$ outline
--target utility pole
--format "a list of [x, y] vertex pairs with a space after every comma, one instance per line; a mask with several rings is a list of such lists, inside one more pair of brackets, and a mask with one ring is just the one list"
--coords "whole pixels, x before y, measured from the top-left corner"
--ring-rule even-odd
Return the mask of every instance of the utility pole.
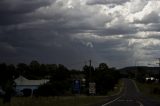
[[137, 60], [135, 60], [135, 68], [136, 66], [135, 73], [135, 79], [137, 80], [138, 69], [137, 64]]
[[89, 60], [89, 65], [91, 68], [91, 60]]
[[91, 73], [92, 75], [91, 70], [92, 72], [91, 65], [91, 60], [89, 60], [89, 79], [91, 83]]
[[158, 59], [158, 63], [157, 63], [159, 66], [160, 68], [160, 58], [155, 58]]
[[92, 76], [92, 68], [91, 64], [92, 66], [92, 62], [93, 61], [89, 60], [89, 93], [92, 97], [93, 96], [96, 94], [96, 83], [93, 81]]
[[84, 65], [86, 66], [87, 65], [87, 61], [84, 61]]
[[[158, 59], [158, 63], [157, 63], [159, 67], [158, 68], [159, 70], [160, 66], [160, 58], [155, 58]], [[159, 80], [160, 83], [160, 69], [159, 72], [159, 76], [158, 74]]]

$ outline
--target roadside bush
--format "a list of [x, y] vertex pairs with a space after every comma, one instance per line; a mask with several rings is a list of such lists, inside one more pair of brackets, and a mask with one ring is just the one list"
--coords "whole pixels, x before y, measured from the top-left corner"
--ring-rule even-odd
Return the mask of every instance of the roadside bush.
[[30, 96], [31, 96], [32, 90], [33, 89], [23, 89], [22, 92], [23, 92], [23, 96], [27, 97]]
[[153, 95], [154, 94], [156, 94], [160, 95], [160, 88], [158, 87], [154, 87], [152, 90]]
[[34, 95], [37, 96], [52, 96], [53, 94], [53, 90], [51, 85], [49, 84], [43, 84], [45, 85], [41, 85], [38, 89], [34, 91]]

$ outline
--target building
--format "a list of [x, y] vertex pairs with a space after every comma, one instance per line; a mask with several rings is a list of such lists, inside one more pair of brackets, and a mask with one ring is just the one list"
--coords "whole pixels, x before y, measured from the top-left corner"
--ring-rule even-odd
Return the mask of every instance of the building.
[[32, 90], [32, 94], [35, 89], [38, 89], [39, 86], [44, 84], [50, 81], [46, 79], [38, 80], [31, 80], [24, 78], [26, 77], [20, 76], [18, 78], [14, 80], [14, 81], [16, 85], [15, 89], [17, 94], [19, 95], [23, 95], [23, 92], [21, 92], [25, 89], [31, 89]]

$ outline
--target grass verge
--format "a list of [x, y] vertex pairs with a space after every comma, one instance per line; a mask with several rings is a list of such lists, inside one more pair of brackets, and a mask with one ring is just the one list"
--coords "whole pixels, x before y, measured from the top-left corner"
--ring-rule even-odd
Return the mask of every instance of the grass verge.
[[122, 80], [118, 80], [120, 81], [115, 85], [114, 90], [110, 91], [108, 94], [108, 96], [112, 96], [117, 95], [121, 92], [124, 86], [124, 82]]
[[94, 102], [98, 102], [100, 100], [105, 98], [103, 97], [91, 96], [87, 97], [89, 96], [68, 96], [64, 97], [60, 96], [62, 97], [40, 97], [36, 98], [32, 97], [33, 98], [29, 97], [16, 97], [12, 98], [12, 100], [10, 104], [6, 104], [4, 105], [2, 102], [2, 100], [0, 100], [0, 106], [88, 106], [94, 101]]
[[10, 104], [3, 104], [2, 99], [0, 99], [0, 106], [91, 106], [91, 105], [99, 103], [106, 100], [108, 96], [118, 95], [120, 92], [123, 86], [123, 82], [121, 79], [118, 84], [117, 83], [114, 90], [109, 92], [108, 95], [104, 96], [65, 96], [49, 97], [37, 97], [39, 98], [33, 97], [16, 97], [12, 98], [12, 100]]
[[[160, 92], [159, 91], [157, 92], [156, 90], [158, 89], [158, 90], [160, 90], [160, 84], [157, 83], [152, 83], [152, 84], [151, 83], [139, 83], [139, 82], [136, 82], [137, 85], [141, 93], [144, 95], [148, 96], [148, 97], [150, 97], [154, 99], [160, 101]], [[159, 93], [158, 93], [159, 92]]]

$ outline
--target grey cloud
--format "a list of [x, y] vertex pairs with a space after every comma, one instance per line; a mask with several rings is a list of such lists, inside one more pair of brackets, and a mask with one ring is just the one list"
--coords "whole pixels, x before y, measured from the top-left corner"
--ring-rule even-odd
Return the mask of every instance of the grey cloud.
[[1, 19], [0, 21], [0, 25], [6, 25], [18, 23], [22, 22], [27, 19], [24, 18], [28, 18], [23, 15], [31, 12], [32, 12], [41, 7], [45, 6], [50, 5], [50, 1], [48, 0], [44, 0], [46, 1], [42, 0], [33, 1], [27, 0], [12, 0], [14, 1], [7, 0], [4, 0], [0, 1], [0, 15]]
[[3, 52], [8, 52], [15, 53], [16, 52], [16, 48], [15, 48], [11, 45], [7, 43], [3, 42], [0, 42], [0, 51]]
[[149, 25], [148, 25], [146, 30], [151, 31], [155, 31], [160, 32], [160, 23], [154, 23]]
[[88, 0], [87, 4], [90, 5], [103, 4], [122, 4], [127, 2], [131, 0]]
[[11, 1], [7, 0], [4, 0], [0, 1], [0, 12], [4, 14], [22, 14], [34, 11], [34, 10], [43, 6], [49, 5], [49, 1], [47, 0], [46, 1], [40, 0], [35, 1], [21, 0], [15, 0]]
[[143, 11], [143, 10], [147, 4], [149, 2], [146, 0], [132, 0], [132, 2], [129, 8], [130, 8], [131, 13], [136, 13], [142, 11]]
[[[111, 65], [113, 65], [113, 64], [118, 67], [121, 67], [125, 65], [131, 65], [133, 64], [131, 60], [132, 60], [131, 58], [133, 58], [133, 51], [130, 50], [125, 46], [129, 43], [126, 40], [122, 39], [118, 39], [114, 40], [110, 40], [102, 43], [100, 43], [96, 45], [97, 49], [97, 53], [100, 57], [104, 57], [100, 59], [102, 60], [100, 61], [105, 61], [107, 63]], [[124, 46], [124, 50], [119, 49], [122, 48], [123, 48]], [[129, 56], [130, 58], [128, 58]], [[129, 61], [131, 62], [128, 62]]]
[[119, 25], [117, 21], [117, 25], [114, 26], [114, 25], [111, 27], [97, 30], [96, 29], [94, 33], [97, 33], [99, 35], [105, 36], [112, 35], [110, 36], [114, 35], [116, 36], [117, 35], [126, 35], [133, 34], [138, 32], [138, 29], [132, 24], [128, 24], [122, 23], [119, 21], [120, 22]]
[[160, 23], [160, 17], [158, 12], [156, 12], [152, 11], [151, 13], [145, 16], [140, 20], [135, 20], [136, 23], [142, 23], [146, 24], [155, 23]]
[[[67, 0], [60, 3], [49, 0], [46, 1], [42, 0], [33, 1], [23, 0], [15, 0], [11, 2], [4, 0], [0, 2], [0, 13], [3, 13], [3, 17], [1, 17], [0, 22], [0, 57], [2, 62], [9, 62], [13, 63], [22, 62], [29, 62], [32, 60], [37, 60], [44, 63], [61, 63], [68, 66], [76, 68], [80, 68], [84, 65], [83, 61], [91, 59], [98, 62], [105, 62], [115, 66], [121, 67], [133, 64], [132, 60], [138, 57], [142, 54], [143, 56], [148, 55], [153, 55], [145, 51], [149, 51], [153, 47], [155, 52], [160, 47], [156, 46], [149, 45], [148, 48], [139, 48], [142, 50], [139, 50], [138, 43], [136, 50], [133, 46], [129, 46], [129, 39], [141, 39], [136, 36], [137, 32], [146, 31], [152, 31], [159, 32], [159, 22], [158, 18], [157, 13], [152, 13], [148, 15], [141, 21], [136, 20], [134, 23], [130, 23], [125, 20], [125, 14], [122, 15], [121, 10], [124, 5], [120, 5], [128, 1], [129, 0], [115, 0], [111, 1], [107, 0], [100, 1], [96, 0], [93, 0], [81, 5], [80, 3], [73, 0], [73, 8], [68, 8]], [[146, 37], [145, 39], [156, 38], [154, 39], [159, 39], [156, 34], [155, 35]], [[117, 6], [121, 6], [117, 8], [111, 8], [106, 4], [114, 4], [115, 7]], [[144, 24], [145, 28], [140, 27], [136, 27], [136, 24]], [[140, 55], [136, 56], [137, 51], [141, 51], [142, 51]], [[108, 15], [108, 11], [114, 14]], [[71, 65], [77, 62], [82, 62], [74, 65]], [[100, 5], [94, 5], [92, 4], [102, 4]], [[107, 11], [103, 11], [106, 7]], [[109, 26], [105, 25], [109, 24]]]
[[137, 29], [134, 27], [129, 27], [125, 26], [127, 27], [120, 27], [110, 28], [106, 29], [105, 33], [103, 34], [108, 35], [108, 34], [111, 35], [121, 35], [122, 34], [123, 35], [128, 34], [132, 34], [137, 32]]
[[4, 44], [0, 46], [1, 48], [1, 56], [0, 54], [1, 60], [2, 62], [5, 61], [13, 63], [21, 62], [22, 61], [29, 62], [34, 59], [45, 63], [59, 63], [64, 64], [73, 68], [81, 67], [82, 63], [81, 62], [80, 67], [78, 64], [72, 65], [72, 63], [86, 60], [90, 59], [86, 56], [86, 54], [89, 54], [91, 59], [91, 57], [94, 58], [92, 51], [92, 49], [85, 46], [80, 43], [78, 43], [78, 41], [71, 40], [65, 32], [59, 32], [55, 33], [55, 31], [51, 32], [50, 32], [47, 30], [41, 30], [43, 31], [37, 30], [39, 31], [33, 30], [21, 30], [19, 31], [9, 32], [4, 35], [2, 38], [2, 35], [0, 41], [6, 42], [5, 44], [9, 43], [8, 42], [13, 46], [11, 47], [16, 48], [16, 52], [14, 53], [7, 49], [10, 49], [10, 47], [4, 46]]

